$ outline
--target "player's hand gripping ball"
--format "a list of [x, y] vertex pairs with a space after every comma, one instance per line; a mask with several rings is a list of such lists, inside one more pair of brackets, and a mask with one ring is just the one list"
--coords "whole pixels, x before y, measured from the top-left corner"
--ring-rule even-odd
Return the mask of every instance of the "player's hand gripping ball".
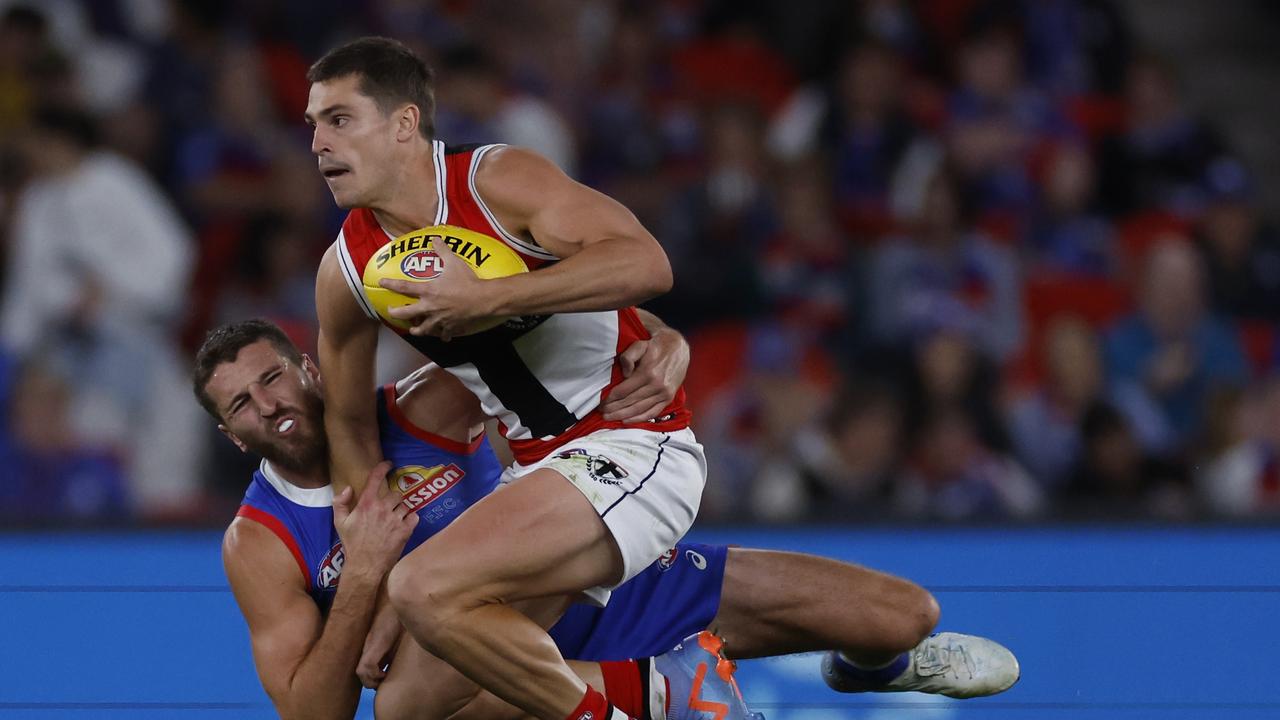
[[[479, 279], [492, 279], [527, 272], [528, 268], [522, 258], [502, 241], [487, 235], [460, 227], [441, 225], [414, 230], [391, 240], [374, 253], [364, 268], [362, 280], [364, 294], [380, 317], [392, 326], [406, 330], [413, 326], [410, 321], [394, 318], [389, 313], [389, 309], [413, 304], [417, 299], [379, 286], [379, 280], [390, 279], [428, 283], [442, 274], [442, 262], [438, 254], [441, 248], [446, 248], [463, 261]], [[497, 317], [472, 324], [466, 334], [479, 332], [501, 324], [506, 318]]]

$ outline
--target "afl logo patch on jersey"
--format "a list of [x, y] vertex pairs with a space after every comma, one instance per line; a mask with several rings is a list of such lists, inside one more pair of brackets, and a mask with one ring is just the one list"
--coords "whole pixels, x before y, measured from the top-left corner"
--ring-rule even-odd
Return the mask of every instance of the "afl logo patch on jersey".
[[322, 590], [330, 590], [337, 587], [345, 558], [342, 544], [340, 540], [332, 546], [319, 565], [316, 575], [316, 586]]
[[458, 465], [452, 464], [429, 467], [410, 465], [395, 469], [389, 479], [390, 487], [401, 494], [403, 504], [411, 510], [418, 510], [434, 501], [454, 486], [465, 477], [465, 473]]
[[419, 280], [432, 280], [442, 273], [442, 262], [438, 255], [432, 249], [422, 249], [405, 256], [401, 262], [401, 271], [407, 277]]
[[673, 547], [664, 552], [657, 561], [659, 572], [665, 572], [671, 569], [675, 562], [678, 556], [678, 549]]

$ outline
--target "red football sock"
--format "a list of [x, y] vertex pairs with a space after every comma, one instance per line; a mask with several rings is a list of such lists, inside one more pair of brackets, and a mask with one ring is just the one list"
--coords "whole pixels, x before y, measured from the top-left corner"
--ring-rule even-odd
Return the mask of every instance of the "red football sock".
[[621, 711], [610, 705], [602, 694], [588, 686], [584, 697], [575, 709], [565, 720], [638, 720], [635, 718], [630, 718]]
[[[665, 678], [653, 671], [651, 659], [646, 658], [639, 660], [600, 662], [606, 698], [611, 704], [632, 717], [647, 720], [654, 718], [664, 718], [666, 714], [667, 691]], [[660, 682], [662, 687], [652, 687]]]

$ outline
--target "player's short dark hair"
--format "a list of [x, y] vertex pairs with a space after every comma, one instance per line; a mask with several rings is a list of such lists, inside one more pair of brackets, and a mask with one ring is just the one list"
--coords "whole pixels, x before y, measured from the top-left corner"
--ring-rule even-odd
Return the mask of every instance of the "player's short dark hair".
[[278, 352], [291, 362], [302, 365], [302, 353], [293, 342], [278, 325], [263, 319], [253, 319], [225, 324], [210, 331], [196, 354], [193, 375], [193, 391], [201, 406], [218, 421], [222, 421], [216, 405], [207, 393], [206, 387], [213, 373], [221, 364], [233, 362], [243, 348], [261, 340], [268, 340]]
[[403, 104], [415, 104], [420, 112], [419, 132], [429, 140], [434, 137], [434, 72], [426, 62], [401, 42], [389, 38], [370, 36], [354, 40], [331, 50], [313, 64], [307, 72], [308, 82], [315, 83], [355, 75], [360, 77], [359, 89], [361, 93], [373, 99], [383, 113], [390, 113]]

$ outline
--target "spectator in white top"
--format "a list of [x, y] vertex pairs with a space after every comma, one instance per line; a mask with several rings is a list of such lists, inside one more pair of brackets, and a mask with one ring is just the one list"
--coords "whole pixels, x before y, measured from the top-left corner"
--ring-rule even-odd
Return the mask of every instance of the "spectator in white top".
[[194, 251], [191, 234], [168, 199], [143, 170], [117, 154], [96, 148], [94, 120], [84, 112], [68, 108], [39, 108], [31, 132], [21, 143], [33, 177], [15, 203], [4, 298], [0, 306], [0, 341], [8, 352], [24, 358], [40, 347], [71, 358], [89, 382], [80, 383], [72, 400], [72, 424], [79, 433], [95, 441], [114, 443], [125, 452], [135, 508], [144, 515], [168, 515], [185, 512], [197, 488], [200, 420], [187, 409], [184, 365], [177, 359], [174, 325], [184, 307]]

